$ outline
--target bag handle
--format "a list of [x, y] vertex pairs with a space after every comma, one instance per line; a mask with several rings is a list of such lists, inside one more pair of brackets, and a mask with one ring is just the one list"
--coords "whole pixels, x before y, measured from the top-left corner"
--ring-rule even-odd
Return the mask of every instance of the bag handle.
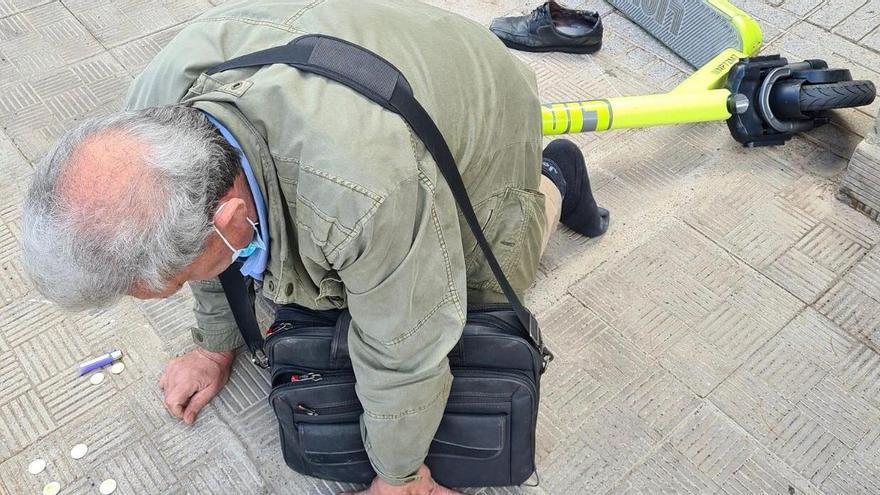
[[331, 357], [337, 364], [349, 358], [348, 347], [348, 341], [347, 337], [350, 324], [352, 320], [350, 312], [346, 310], [341, 313], [336, 322], [333, 338], [331, 345]]
[[[274, 64], [286, 64], [303, 71], [318, 74], [347, 86], [383, 107], [401, 116], [420, 139], [434, 159], [441, 173], [449, 186], [458, 207], [472, 233], [501, 289], [532, 343], [543, 355], [545, 368], [554, 356], [544, 345], [536, 319], [522, 303], [509, 282], [482, 231], [453, 156], [441, 132], [427, 112], [416, 99], [406, 78], [396, 67], [380, 56], [364, 48], [341, 39], [323, 35], [305, 35], [289, 43], [238, 57], [209, 69], [206, 73], [210, 75], [225, 70]], [[251, 352], [255, 357], [257, 348], [261, 351], [263, 343], [258, 329], [245, 330], [243, 326], [250, 323], [249, 319], [239, 319], [238, 314], [244, 312], [240, 307], [237, 312], [233, 307], [233, 313]], [[247, 300], [233, 297], [226, 293], [231, 307], [245, 304]], [[239, 271], [233, 266], [226, 270]], [[231, 281], [233, 275], [225, 277]]]

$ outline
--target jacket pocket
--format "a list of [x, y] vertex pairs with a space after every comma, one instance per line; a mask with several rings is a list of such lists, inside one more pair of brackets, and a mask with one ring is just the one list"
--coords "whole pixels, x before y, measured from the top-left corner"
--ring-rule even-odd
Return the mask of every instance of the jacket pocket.
[[[534, 279], [540, 257], [541, 243], [545, 229], [544, 206], [544, 197], [539, 191], [508, 187], [497, 200], [488, 215], [483, 231], [506, 276], [518, 293], [524, 291]], [[476, 245], [475, 240], [463, 220], [461, 220], [464, 247], [473, 246], [466, 258], [468, 288], [479, 291], [501, 293], [500, 287], [494, 277], [483, 253]], [[485, 298], [479, 297], [473, 303], [494, 300], [490, 297]]]

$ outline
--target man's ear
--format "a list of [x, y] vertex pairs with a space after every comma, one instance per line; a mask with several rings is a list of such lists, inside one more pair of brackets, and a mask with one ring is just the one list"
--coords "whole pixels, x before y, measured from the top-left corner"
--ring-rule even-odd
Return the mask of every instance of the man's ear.
[[221, 204], [220, 208], [214, 213], [213, 220], [214, 225], [219, 229], [226, 232], [231, 228], [235, 228], [240, 223], [244, 223], [247, 215], [247, 211], [245, 203], [241, 198], [232, 198]]

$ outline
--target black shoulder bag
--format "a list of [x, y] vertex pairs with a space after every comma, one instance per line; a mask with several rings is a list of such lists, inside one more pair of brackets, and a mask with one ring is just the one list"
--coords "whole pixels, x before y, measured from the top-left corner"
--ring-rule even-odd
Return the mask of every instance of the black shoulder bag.
[[[535, 442], [540, 376], [553, 356], [543, 345], [537, 322], [515, 294], [483, 234], [452, 155], [438, 127], [416, 99], [404, 75], [389, 62], [362, 47], [340, 39], [319, 35], [306, 35], [284, 45], [245, 55], [209, 69], [208, 74], [236, 68], [282, 63], [330, 79], [347, 86], [404, 119], [428, 149], [449, 186], [459, 208], [485, 256], [509, 304], [469, 309], [462, 337], [448, 356], [454, 379], [444, 415], [425, 461], [438, 481], [446, 486], [498, 486], [523, 484], [534, 472]], [[238, 263], [219, 276], [237, 323], [255, 364], [271, 370], [272, 390], [268, 399], [278, 418], [284, 459], [291, 468], [304, 474], [332, 480], [367, 483], [375, 476], [362, 442], [358, 418], [363, 411], [355, 392], [355, 380], [347, 350], [347, 337], [351, 318], [347, 311], [314, 311], [294, 305], [280, 307], [266, 341], [262, 338]]]

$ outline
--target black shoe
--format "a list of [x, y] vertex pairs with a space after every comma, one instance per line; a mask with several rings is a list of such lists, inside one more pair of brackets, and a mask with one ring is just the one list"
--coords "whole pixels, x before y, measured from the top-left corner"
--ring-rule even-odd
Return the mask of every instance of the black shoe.
[[494, 19], [489, 28], [507, 47], [519, 50], [537, 52], [557, 51], [571, 53], [592, 53], [601, 48], [603, 29], [600, 17], [597, 12], [571, 10], [563, 7], [551, 0], [538, 7], [528, 15], [516, 17], [503, 17]]
[[575, 143], [564, 139], [556, 139], [543, 150], [542, 159], [553, 163], [557, 168], [561, 170], [565, 180], [566, 190], [563, 198], [560, 221], [573, 230], [587, 237], [598, 237], [607, 231], [610, 220], [610, 214], [608, 210], [598, 206], [593, 196], [584, 158], [582, 153]]

